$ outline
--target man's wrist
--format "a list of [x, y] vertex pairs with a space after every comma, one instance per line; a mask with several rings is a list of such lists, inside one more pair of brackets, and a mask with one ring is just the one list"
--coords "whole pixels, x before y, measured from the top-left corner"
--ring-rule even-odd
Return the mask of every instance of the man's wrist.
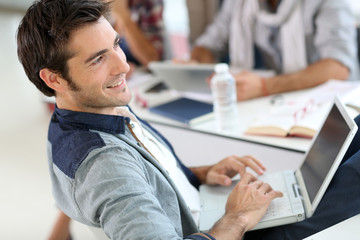
[[202, 167], [198, 167], [190, 168], [190, 169], [195, 175], [197, 177], [201, 184], [205, 184], [206, 182], [207, 177], [207, 173], [208, 173], [212, 166], [204, 166]]
[[218, 240], [224, 239], [228, 240], [237, 239], [242, 239], [242, 238], [247, 230], [247, 221], [245, 217], [236, 215], [234, 214], [225, 214], [212, 228], [209, 232], [210, 235], [214, 237]]
[[269, 94], [268, 88], [267, 85], [267, 80], [265, 78], [261, 77], [261, 88], [263, 96], [268, 96]]

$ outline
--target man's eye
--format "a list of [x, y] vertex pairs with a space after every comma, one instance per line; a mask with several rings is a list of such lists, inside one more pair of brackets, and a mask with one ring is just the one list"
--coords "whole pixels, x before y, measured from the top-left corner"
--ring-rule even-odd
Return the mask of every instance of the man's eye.
[[91, 65], [95, 65], [102, 62], [103, 58], [103, 56], [99, 56], [95, 61], [93, 61]]
[[114, 48], [116, 48], [120, 47], [120, 45], [123, 40], [121, 39], [117, 39], [117, 40], [114, 45]]

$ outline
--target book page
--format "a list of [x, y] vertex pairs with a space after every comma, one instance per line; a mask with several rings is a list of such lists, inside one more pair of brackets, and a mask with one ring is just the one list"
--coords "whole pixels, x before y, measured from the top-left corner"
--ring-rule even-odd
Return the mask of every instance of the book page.
[[295, 122], [294, 126], [290, 129], [289, 134], [289, 135], [296, 136], [312, 138], [316, 133], [317, 131], [321, 126], [326, 116], [330, 106], [330, 101], [329, 103], [318, 105], [313, 106], [313, 108], [308, 112], [302, 113], [303, 115], [298, 117], [300, 118], [295, 121]]
[[284, 137], [288, 135], [288, 133], [295, 123], [295, 114], [298, 110], [302, 108], [303, 104], [286, 104], [279, 106], [275, 106], [268, 112], [264, 114], [259, 115], [251, 126], [246, 130], [245, 134], [256, 134], [265, 135], [280, 136]]
[[320, 127], [327, 112], [330, 104], [337, 95], [344, 99], [348, 95], [355, 95], [350, 93], [359, 88], [360, 84], [355, 82], [342, 81], [336, 80], [330, 80], [325, 83], [315, 87], [301, 96], [299, 98], [283, 102], [279, 105], [275, 105], [268, 111], [258, 116], [245, 132], [245, 134], [270, 135], [277, 136], [297, 136], [310, 138], [314, 136], [316, 132]]
[[341, 100], [342, 99], [348, 98], [348, 95], [353, 95], [354, 90], [359, 89], [360, 85], [359, 82], [353, 81], [330, 80], [328, 80], [328, 81], [320, 85], [315, 87], [308, 92], [308, 93], [303, 96], [304, 99], [313, 99], [315, 105], [319, 105], [330, 102], [336, 97], [334, 96], [339, 96]]
[[289, 135], [303, 137], [312, 138], [321, 125], [323, 120], [326, 115], [330, 102], [318, 104], [316, 105], [313, 99], [300, 98], [295, 101], [290, 101], [286, 102], [281, 105], [272, 107], [270, 111], [258, 117], [249, 127], [245, 132], [247, 134], [268, 135], [285, 137]]

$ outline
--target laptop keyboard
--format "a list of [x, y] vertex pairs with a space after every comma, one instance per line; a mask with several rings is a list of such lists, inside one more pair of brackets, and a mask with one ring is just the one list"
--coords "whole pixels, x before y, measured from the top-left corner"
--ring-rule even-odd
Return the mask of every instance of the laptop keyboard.
[[275, 190], [281, 191], [283, 193], [283, 197], [274, 199], [271, 203], [268, 209], [262, 219], [263, 220], [269, 220], [275, 217], [291, 215], [293, 212], [291, 206], [289, 197], [287, 193], [287, 188], [284, 180], [284, 176], [280, 171], [279, 173], [274, 173], [269, 175], [272, 177], [265, 176], [267, 175], [261, 177], [260, 179], [265, 182], [268, 182], [272, 187]]
[[[295, 216], [298, 214], [302, 214], [304, 210], [303, 210], [301, 197], [295, 198], [292, 195], [288, 196], [288, 191], [291, 195], [293, 191], [291, 184], [296, 182], [293, 170], [284, 172], [270, 173], [260, 177], [261, 181], [267, 182], [271, 185], [273, 189], [281, 191], [284, 195], [283, 197], [274, 199], [270, 204], [268, 209], [263, 217], [260, 221], [274, 220], [291, 216]], [[227, 187], [221, 186], [213, 186], [201, 185], [201, 205], [203, 213], [200, 221], [202, 229], [208, 229], [215, 223], [212, 221], [207, 220], [209, 219], [218, 219], [222, 217], [225, 211], [225, 203], [230, 192], [237, 182], [234, 182], [231, 186]], [[284, 180], [284, 179], [287, 179], [287, 185]], [[290, 189], [286, 189], [288, 185]], [[292, 204], [289, 203], [293, 200]]]

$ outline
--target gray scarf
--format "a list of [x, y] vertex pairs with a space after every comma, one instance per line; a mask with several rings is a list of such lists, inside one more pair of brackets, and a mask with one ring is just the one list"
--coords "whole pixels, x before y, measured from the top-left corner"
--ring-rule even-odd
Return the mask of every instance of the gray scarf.
[[[255, 27], [256, 21], [258, 21], [265, 25], [276, 27], [280, 27], [280, 33], [282, 57], [282, 73], [289, 73], [294, 72], [307, 67], [305, 44], [305, 37], [301, 12], [302, 2], [301, 0], [282, 0], [278, 7], [276, 14], [270, 13], [260, 7], [258, 0], [230, 0], [234, 2], [234, 7], [235, 11], [231, 21], [230, 42], [230, 55], [232, 67], [246, 69], [250, 70], [254, 68], [254, 47]], [[241, 11], [237, 11], [237, 9], [241, 9]]]

